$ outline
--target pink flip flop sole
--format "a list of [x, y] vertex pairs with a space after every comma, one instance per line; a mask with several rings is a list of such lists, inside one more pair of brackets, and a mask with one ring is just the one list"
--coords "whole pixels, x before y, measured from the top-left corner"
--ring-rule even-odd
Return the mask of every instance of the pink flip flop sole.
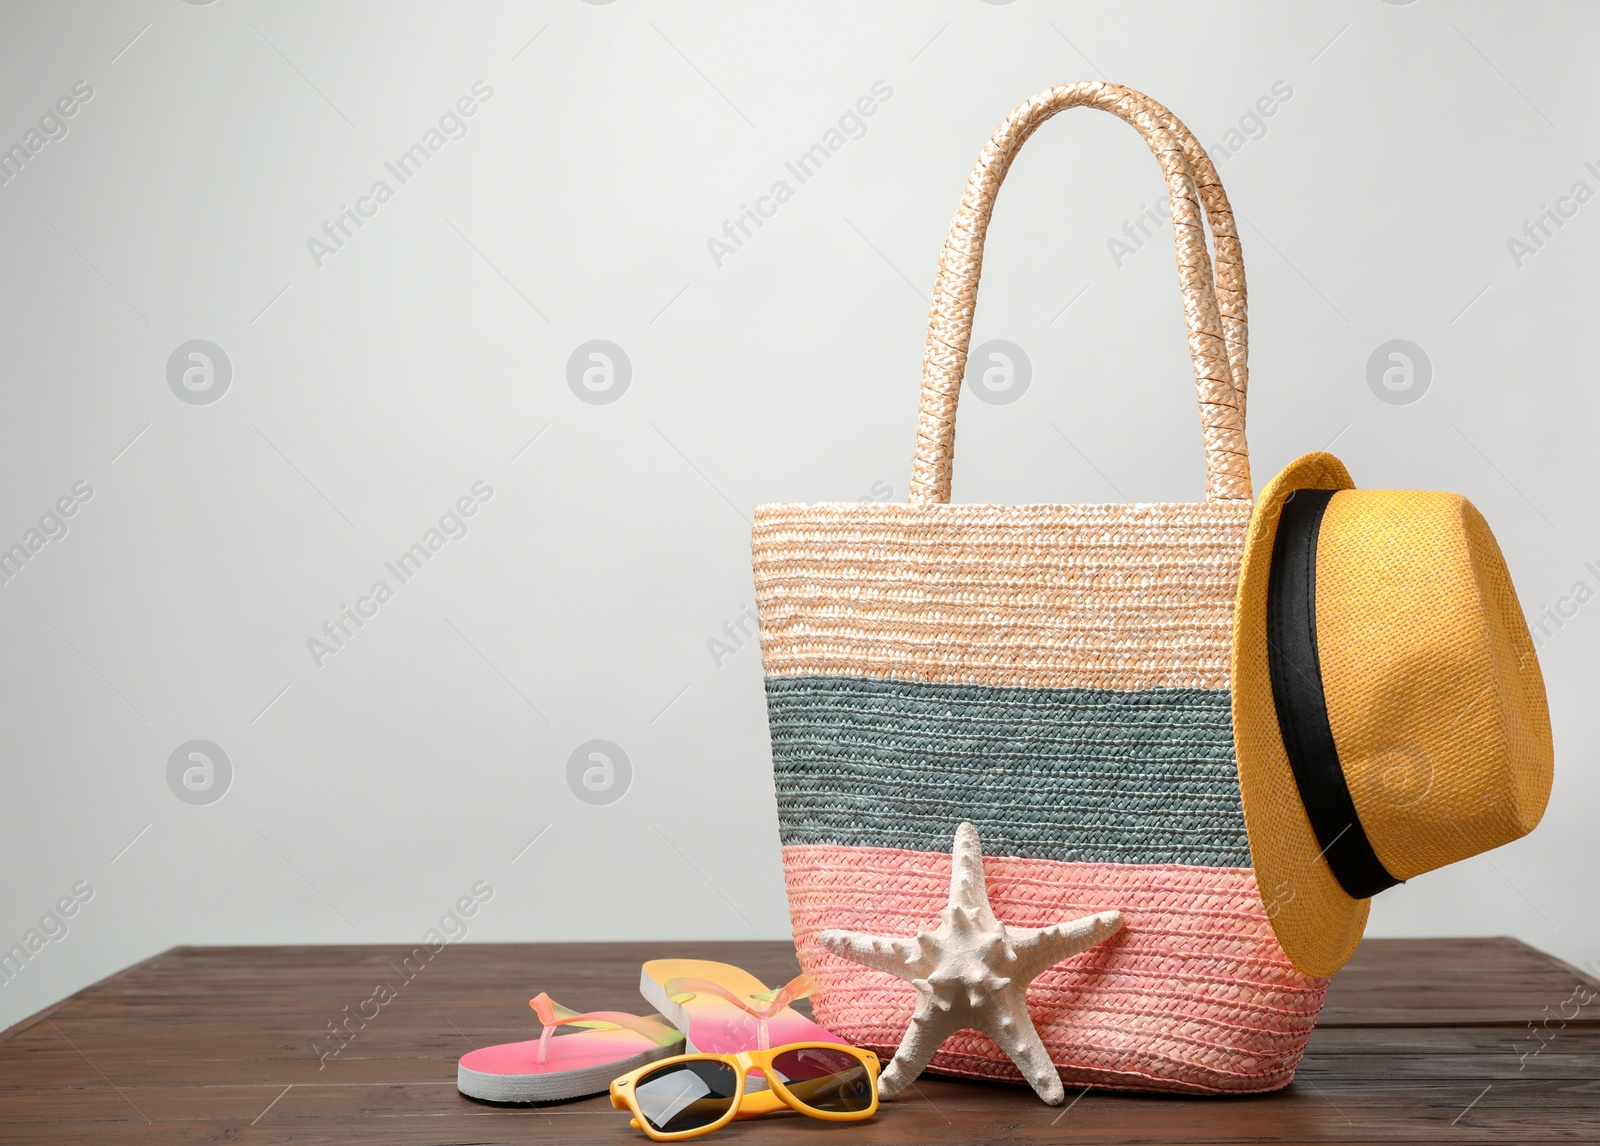
[[612, 1079], [649, 1062], [684, 1051], [682, 1041], [663, 1047], [634, 1032], [623, 1030], [580, 1030], [550, 1038], [544, 1064], [537, 1061], [539, 1039], [483, 1047], [460, 1058], [458, 1068], [458, 1089], [469, 1097], [498, 1102], [528, 1102], [553, 1101], [606, 1092]]

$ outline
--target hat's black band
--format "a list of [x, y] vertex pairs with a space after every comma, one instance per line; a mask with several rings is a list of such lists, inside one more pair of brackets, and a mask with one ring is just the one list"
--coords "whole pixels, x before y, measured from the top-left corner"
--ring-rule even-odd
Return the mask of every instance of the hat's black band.
[[1400, 882], [1389, 873], [1375, 853], [1353, 803], [1330, 726], [1322, 680], [1316, 630], [1316, 563], [1320, 524], [1335, 490], [1300, 489], [1292, 492], [1282, 505], [1268, 582], [1266, 627], [1269, 674], [1282, 739], [1305, 811], [1333, 875], [1351, 898], [1366, 899]]

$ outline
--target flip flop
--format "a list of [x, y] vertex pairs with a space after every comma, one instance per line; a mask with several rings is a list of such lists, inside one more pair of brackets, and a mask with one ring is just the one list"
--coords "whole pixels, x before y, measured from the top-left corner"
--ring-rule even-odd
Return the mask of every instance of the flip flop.
[[[682, 1052], [685, 1037], [659, 1014], [643, 1016], [607, 1011], [580, 1013], [564, 1008], [542, 993], [529, 1002], [543, 1024], [539, 1039], [480, 1048], [459, 1059], [458, 1090], [469, 1097], [497, 1102], [544, 1102], [606, 1093], [612, 1079], [655, 1060]], [[559, 1026], [573, 1026], [581, 1029], [552, 1038]]]
[[776, 991], [768, 988], [747, 971], [721, 962], [683, 959], [648, 960], [642, 967], [640, 989], [646, 1000], [685, 1034], [690, 1053], [727, 1053], [807, 1042], [850, 1044], [789, 1007], [788, 1003], [810, 995], [815, 987], [804, 973]]

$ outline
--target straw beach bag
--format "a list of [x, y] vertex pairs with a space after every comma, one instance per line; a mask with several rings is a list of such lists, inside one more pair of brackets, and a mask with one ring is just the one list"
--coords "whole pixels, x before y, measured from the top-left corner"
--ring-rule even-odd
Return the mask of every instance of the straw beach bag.
[[[1228, 691], [1232, 611], [1252, 502], [1244, 424], [1247, 373], [1245, 283], [1234, 219], [1212, 163], [1187, 129], [1162, 106], [1122, 86], [1082, 82], [1044, 90], [1011, 113], [982, 152], [943, 248], [930, 315], [910, 503], [765, 505], [755, 510], [753, 556], [786, 882], [799, 961], [815, 981], [817, 1020], [849, 1040], [889, 1055], [905, 1033], [915, 998], [911, 985], [827, 953], [815, 938], [827, 927], [909, 937], [946, 905], [954, 828], [969, 819], [982, 835], [990, 903], [1003, 922], [1032, 927], [1117, 908], [1126, 920], [1122, 933], [1040, 975], [1027, 995], [1036, 1026], [1066, 1085], [1206, 1093], [1268, 1091], [1290, 1082], [1323, 1001], [1326, 982], [1295, 971], [1277, 941], [1251, 864], [1236, 768]], [[949, 505], [956, 405], [966, 361], [986, 229], [1001, 181], [1021, 143], [1057, 111], [1080, 106], [1111, 112], [1138, 129], [1161, 164], [1172, 202], [1178, 266], [1199, 401], [1207, 474], [1206, 500], [1197, 504]], [[1021, 1080], [1008, 1058], [982, 1034], [967, 1030], [948, 1039], [932, 1069], [963, 1076]]]

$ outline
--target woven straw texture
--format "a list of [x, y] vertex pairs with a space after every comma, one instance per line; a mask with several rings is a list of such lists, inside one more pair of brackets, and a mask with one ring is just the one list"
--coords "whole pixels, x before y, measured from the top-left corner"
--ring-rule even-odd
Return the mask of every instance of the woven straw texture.
[[1296, 965], [1313, 974], [1332, 974], [1352, 955], [1368, 918], [1369, 900], [1351, 898], [1333, 876], [1302, 804], [1283, 744], [1270, 684], [1265, 616], [1273, 544], [1284, 500], [1296, 489], [1336, 489], [1319, 529], [1315, 588], [1318, 653], [1330, 725], [1358, 817], [1386, 871], [1404, 880], [1519, 838], [1534, 828], [1546, 808], [1553, 777], [1553, 751], [1544, 684], [1531, 638], [1500, 550], [1480, 513], [1459, 495], [1437, 492], [1356, 489], [1342, 462], [1326, 452], [1298, 458], [1268, 484], [1253, 515], [1242, 569], [1233, 681], [1239, 774], [1256, 865], [1264, 881], [1294, 893], [1272, 922]]
[[822, 504], [757, 506], [752, 542], [766, 674], [839, 673], [900, 679], [1054, 687], [1226, 689], [1229, 678], [1231, 622], [1242, 544], [1251, 514], [1248, 501], [1188, 504], [1026, 506]]
[[[1321, 1007], [1326, 983], [1297, 973], [1277, 944], [1250, 870], [1176, 865], [1089, 864], [985, 857], [985, 878], [993, 910], [1009, 925], [1040, 926], [1113, 908], [1124, 912], [1124, 928], [1112, 939], [1043, 973], [1029, 989], [1029, 1011], [1066, 1085], [1190, 1093], [1241, 1093], [1274, 1089], [1290, 1082]], [[950, 855], [883, 849], [796, 845], [784, 848], [794, 930], [803, 965], [819, 986], [813, 1001], [817, 1021], [888, 1058], [905, 1032], [916, 998], [909, 983], [871, 972], [821, 949], [815, 935], [828, 926], [907, 935], [937, 915], [949, 895]], [[1020, 1082], [1022, 1076], [985, 1036], [966, 1030], [948, 1040], [934, 1062], [941, 1073]]]
[[[1033, 927], [1116, 908], [1129, 920], [1123, 933], [1046, 973], [1029, 992], [1030, 1013], [1066, 1083], [1217, 1094], [1269, 1090], [1290, 1081], [1322, 1002], [1325, 982], [1296, 971], [1276, 941], [1249, 864], [1229, 711], [1232, 615], [1251, 508], [1245, 413], [1246, 290], [1233, 218], [1213, 167], [1191, 134], [1165, 109], [1126, 87], [1084, 82], [1043, 91], [1009, 115], [981, 155], [943, 249], [930, 317], [910, 505], [832, 503], [757, 507], [752, 545], [787, 886], [801, 966], [818, 981], [817, 1017], [840, 1035], [888, 1054], [903, 1035], [914, 997], [906, 983], [827, 954], [814, 938], [825, 927], [905, 936], [935, 919], [948, 891], [950, 838], [962, 819], [980, 827], [993, 908], [1005, 923]], [[1173, 204], [1177, 257], [1207, 465], [1207, 501], [1198, 504], [949, 506], [955, 410], [969, 345], [983, 240], [1000, 182], [1020, 145], [1049, 116], [1074, 105], [1109, 111], [1137, 127], [1161, 165]], [[932, 1069], [976, 1077], [1018, 1079], [1010, 1062], [985, 1036], [962, 1031], [934, 1057]]]
[[1229, 693], [1224, 690], [1019, 689], [972, 685], [939, 685], [846, 677], [773, 677], [767, 684], [775, 778], [783, 844], [832, 843], [937, 852], [950, 848], [953, 823], [973, 822], [990, 854], [1069, 861], [1249, 866], [1249, 850], [1236, 776]]

